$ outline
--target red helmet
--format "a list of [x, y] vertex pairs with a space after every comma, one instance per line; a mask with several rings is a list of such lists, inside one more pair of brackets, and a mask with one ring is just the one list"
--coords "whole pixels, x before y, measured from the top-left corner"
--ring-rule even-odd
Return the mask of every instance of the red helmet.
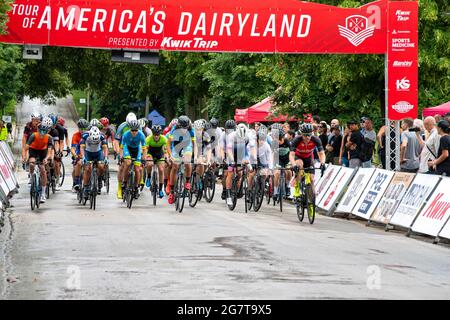
[[304, 122], [307, 123], [312, 123], [313, 121], [312, 114], [305, 114], [303, 115], [304, 119]]
[[61, 117], [58, 117], [57, 123], [61, 125], [62, 126], [66, 125], [65, 124], [65, 119]]
[[105, 128], [109, 126], [109, 119], [105, 117], [103, 117], [99, 120], [100, 122]]

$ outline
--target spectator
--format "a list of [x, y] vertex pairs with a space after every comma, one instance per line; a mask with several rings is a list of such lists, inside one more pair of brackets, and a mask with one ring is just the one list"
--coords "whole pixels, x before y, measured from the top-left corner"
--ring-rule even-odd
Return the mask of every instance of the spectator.
[[438, 133], [440, 136], [440, 143], [438, 155], [437, 159], [429, 162], [430, 167], [435, 168], [437, 174], [441, 175], [450, 176], [450, 159], [449, 155], [450, 145], [450, 126], [449, 122], [445, 120], [442, 120], [438, 123], [437, 128]]
[[420, 130], [420, 136], [421, 136], [423, 141], [425, 141], [426, 140], [424, 124], [422, 120], [420, 119], [414, 119], [413, 126], [413, 128], [419, 128]]
[[439, 123], [442, 119], [443, 121], [443, 117], [439, 114], [437, 114], [434, 116], [436, 123]]
[[295, 135], [296, 135], [294, 130], [290, 130], [287, 132], [287, 136], [286, 136], [288, 140], [288, 141], [292, 141], [294, 139]]
[[415, 173], [419, 170], [419, 166], [420, 144], [419, 143], [420, 136], [418, 137], [418, 129], [413, 128], [413, 119], [407, 118], [402, 121], [402, 127], [403, 131], [401, 136], [400, 159], [400, 166], [402, 172], [411, 172]]
[[428, 165], [428, 161], [436, 159], [439, 149], [440, 136], [439, 135], [436, 128], [436, 123], [434, 117], [429, 116], [423, 121], [424, 127], [428, 134], [428, 138], [426, 140], [421, 152], [420, 158], [419, 173], [429, 173], [431, 169]]
[[340, 151], [340, 155], [339, 164], [345, 167], [349, 167], [348, 149], [347, 146], [348, 140], [349, 142], [351, 132], [349, 128], [349, 125], [347, 125], [347, 127], [344, 132], [344, 137], [343, 135]]
[[356, 168], [361, 167], [362, 163], [361, 156], [361, 148], [363, 141], [363, 137], [358, 127], [358, 122], [353, 120], [348, 122], [348, 125], [351, 132], [350, 137], [346, 145], [348, 150], [349, 156], [349, 168]]
[[360, 131], [363, 136], [365, 134], [366, 126], [365, 128], [366, 119], [367, 119], [366, 117], [362, 117], [360, 120], [360, 125], [361, 127]]
[[378, 147], [378, 155], [382, 164], [382, 168], [385, 169], [386, 169], [386, 151], [385, 147], [386, 143], [386, 125], [383, 125], [380, 129], [377, 135]]
[[365, 168], [370, 168], [372, 167], [372, 163], [373, 153], [374, 153], [377, 136], [374, 130], [373, 129], [373, 124], [370, 118], [366, 117], [364, 117], [364, 132], [360, 131], [363, 135], [364, 139], [364, 144], [362, 147], [362, 157], [364, 157], [365, 158], [360, 160], [364, 161], [362, 163], [362, 167]]
[[339, 165], [341, 152], [342, 140], [343, 138], [341, 134], [339, 125], [335, 125], [337, 126], [332, 127], [332, 135], [330, 134], [331, 138], [330, 143], [326, 145], [326, 149], [329, 153], [329, 158], [334, 165]]
[[446, 113], [444, 117], [446, 121], [450, 123], [450, 112]]
[[0, 120], [0, 141], [5, 141], [7, 140], [8, 132], [8, 131], [3, 121], [4, 120]]
[[340, 125], [339, 120], [335, 119], [333, 119], [330, 124], [331, 127], [335, 127]]
[[319, 125], [321, 121], [321, 120], [320, 116], [316, 115], [315, 114], [312, 118], [313, 122], [313, 124]]
[[6, 126], [7, 128], [8, 134], [12, 134], [12, 125], [9, 121], [7, 124], [6, 122]]
[[285, 133], [289, 133], [288, 132], [291, 128], [290, 129], [290, 124], [287, 122], [286, 121], [283, 125], [283, 129]]
[[319, 138], [321, 141], [323, 146], [326, 146], [328, 143], [328, 132], [327, 123], [324, 121], [322, 121], [319, 126]]

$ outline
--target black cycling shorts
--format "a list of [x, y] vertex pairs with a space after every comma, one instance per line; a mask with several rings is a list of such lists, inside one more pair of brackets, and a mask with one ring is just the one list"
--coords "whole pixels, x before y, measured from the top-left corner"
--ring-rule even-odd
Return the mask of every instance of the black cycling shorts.
[[[306, 168], [312, 167], [314, 166], [313, 162], [313, 158], [311, 157], [306, 158], [302, 158], [295, 156], [295, 160], [302, 160], [303, 162], [303, 166], [304, 170]], [[314, 170], [306, 170], [306, 172], [309, 172], [314, 174]]]
[[29, 158], [34, 158], [38, 161], [41, 162], [46, 158], [48, 151], [48, 149], [42, 150], [38, 150], [30, 148], [29, 151]]

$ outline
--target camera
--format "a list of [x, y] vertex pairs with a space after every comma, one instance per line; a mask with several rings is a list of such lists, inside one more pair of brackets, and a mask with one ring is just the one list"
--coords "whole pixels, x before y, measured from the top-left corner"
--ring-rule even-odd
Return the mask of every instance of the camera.
[[408, 129], [410, 130], [408, 131], [413, 132], [419, 132], [422, 130], [418, 127], [413, 127]]

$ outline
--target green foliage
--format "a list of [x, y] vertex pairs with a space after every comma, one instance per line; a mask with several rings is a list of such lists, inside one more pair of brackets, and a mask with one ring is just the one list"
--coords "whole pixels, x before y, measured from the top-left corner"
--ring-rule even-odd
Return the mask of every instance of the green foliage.
[[23, 63], [21, 63], [21, 48], [16, 46], [12, 46], [0, 44], [0, 109], [4, 110], [2, 109], [8, 104], [12, 101], [16, 100], [20, 94], [22, 89], [22, 71], [24, 67]]
[[0, 3], [0, 34], [4, 34], [6, 31], [6, 25], [8, 21], [8, 17], [7, 13], [11, 8], [12, 0], [1, 0]]

